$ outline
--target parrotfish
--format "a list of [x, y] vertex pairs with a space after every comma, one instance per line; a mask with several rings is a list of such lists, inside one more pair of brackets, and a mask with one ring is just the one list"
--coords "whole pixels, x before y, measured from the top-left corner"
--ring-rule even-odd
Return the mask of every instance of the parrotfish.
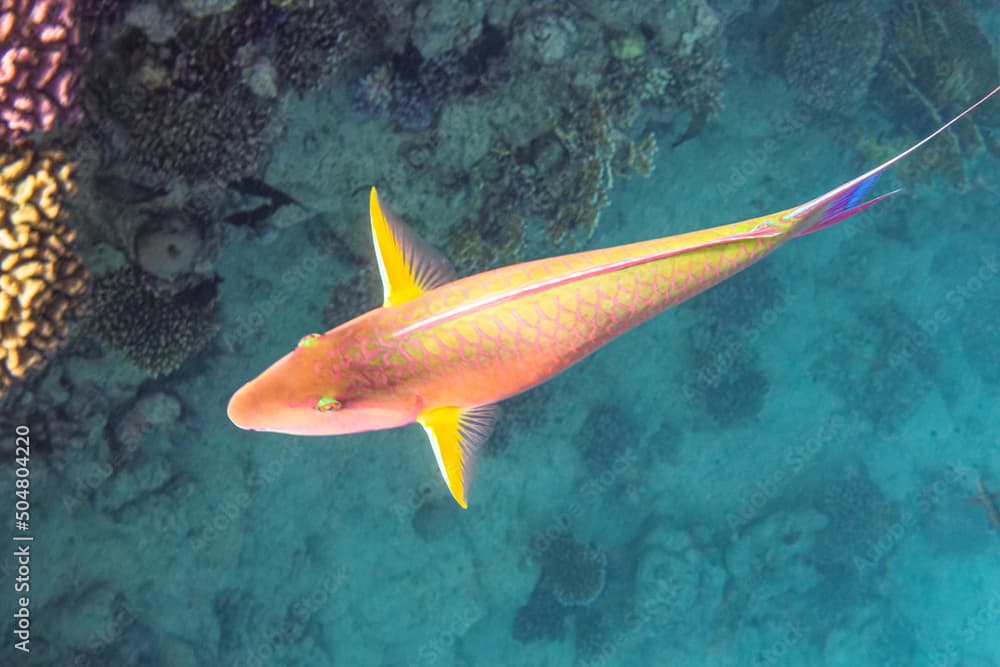
[[314, 436], [337, 435], [400, 427], [417, 422], [425, 429], [440, 472], [455, 500], [464, 508], [479, 449], [494, 427], [500, 402], [548, 380], [632, 328], [741, 271], [794, 238], [828, 228], [899, 191], [865, 199], [878, 177], [1000, 91], [1000, 87], [915, 145], [877, 167], [802, 205], [745, 221], [637, 243], [526, 262], [456, 279], [451, 264], [383, 206], [374, 187], [370, 193], [370, 224], [384, 295], [383, 305], [326, 332], [304, 335], [294, 349], [235, 392], [228, 405], [228, 417], [242, 429]]

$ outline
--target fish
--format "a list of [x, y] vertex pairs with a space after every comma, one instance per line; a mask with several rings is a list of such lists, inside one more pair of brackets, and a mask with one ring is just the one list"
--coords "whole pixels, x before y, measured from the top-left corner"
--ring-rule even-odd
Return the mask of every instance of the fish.
[[989, 519], [991, 523], [995, 528], [1000, 529], [1000, 508], [997, 503], [996, 499], [997, 493], [988, 490], [981, 476], [979, 477], [976, 484], [977, 488], [977, 495], [973, 500], [982, 504], [985, 508]]
[[245, 177], [228, 183], [226, 187], [247, 197], [267, 199], [267, 203], [261, 204], [251, 209], [232, 213], [224, 217], [222, 221], [235, 226], [244, 226], [249, 227], [254, 231], [259, 232], [263, 223], [284, 206], [293, 205], [305, 210], [309, 209], [294, 198], [283, 191], [270, 185], [259, 179], [251, 177]]
[[279, 207], [287, 205], [294, 205], [304, 209], [306, 208], [297, 200], [280, 189], [276, 188], [257, 178], [251, 177], [244, 177], [228, 183], [227, 187], [246, 196], [268, 199]]
[[544, 383], [639, 324], [713, 286], [762, 259], [792, 239], [826, 229], [898, 193], [899, 189], [866, 199], [878, 177], [1000, 91], [1000, 86], [918, 143], [879, 166], [799, 206], [739, 222], [641, 242], [520, 263], [457, 279], [450, 263], [383, 205], [374, 186], [369, 195], [371, 233], [383, 289], [383, 305], [323, 333], [309, 333], [289, 352], [233, 393], [227, 407], [228, 418], [240, 429], [306, 436], [328, 436], [396, 428], [418, 423], [426, 433], [440, 473], [454, 500], [465, 509], [479, 451], [496, 423], [499, 402]]

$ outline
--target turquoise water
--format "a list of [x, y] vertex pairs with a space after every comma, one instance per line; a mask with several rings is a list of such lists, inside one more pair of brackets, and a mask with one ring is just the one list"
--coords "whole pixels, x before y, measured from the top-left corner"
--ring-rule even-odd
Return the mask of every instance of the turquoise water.
[[[258, 177], [304, 204], [282, 208], [255, 230], [219, 222], [234, 202], [214, 200], [212, 272], [219, 276], [218, 335], [176, 372], [153, 379], [116, 353], [94, 348], [81, 329], [36, 378], [38, 396], [62, 395], [58, 415], [30, 395], [4, 416], [36, 433], [32, 461], [31, 653], [15, 649], [16, 560], [4, 558], [6, 638], [0, 665], [335, 665], [385, 667], [620, 665], [1000, 665], [998, 531], [982, 498], [999, 488], [1000, 288], [1000, 168], [985, 146], [962, 159], [966, 188], [935, 175], [835, 228], [796, 241], [726, 283], [648, 322], [546, 384], [508, 402], [480, 461], [466, 511], [451, 500], [420, 427], [317, 439], [240, 431], [225, 416], [230, 395], [311, 332], [324, 330], [331, 292], [346, 294], [366, 242], [367, 188], [375, 183], [391, 207], [441, 247], [474, 198], [461, 149], [481, 144], [491, 122], [532, 124], [486, 98], [450, 96], [429, 129], [415, 130], [352, 110], [353, 90], [365, 67], [350, 64], [300, 93], [279, 89]], [[918, 123], [867, 98], [833, 112], [804, 108], [769, 54], [768, 17], [721, 3], [729, 67], [721, 80], [724, 105], [692, 140], [670, 147], [687, 127], [690, 111], [644, 112], [629, 130], [652, 129], [660, 146], [650, 176], [617, 177], [588, 248], [686, 232], [785, 209], [819, 195], [873, 166], [849, 137], [861, 129], [883, 138]], [[99, 275], [111, 252], [136, 260], [120, 241], [84, 231], [80, 251]], [[520, 260], [563, 253], [527, 214], [530, 227]], [[996, 50], [1000, 13], [982, 2], [974, 15]], [[84, 401], [96, 404], [82, 428], [53, 424]], [[578, 25], [576, 58], [587, 59], [588, 20], [562, 8]], [[471, 3], [427, 3], [458, 23]], [[381, 288], [370, 280], [351, 305], [376, 305]], [[97, 161], [81, 159], [82, 210], [88, 211], [87, 174]], [[433, 147], [418, 167], [406, 159], [411, 144]], [[13, 505], [13, 463], [4, 463], [7, 488]]]

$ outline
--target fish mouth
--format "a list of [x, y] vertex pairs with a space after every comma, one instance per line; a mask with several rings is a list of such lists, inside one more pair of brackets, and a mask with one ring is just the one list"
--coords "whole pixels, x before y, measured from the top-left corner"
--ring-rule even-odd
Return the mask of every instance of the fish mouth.
[[255, 414], [257, 414], [257, 402], [251, 391], [249, 385], [245, 385], [234, 393], [229, 402], [227, 408], [227, 415], [232, 423], [239, 428], [245, 430], [253, 431], [259, 428], [254, 419]]

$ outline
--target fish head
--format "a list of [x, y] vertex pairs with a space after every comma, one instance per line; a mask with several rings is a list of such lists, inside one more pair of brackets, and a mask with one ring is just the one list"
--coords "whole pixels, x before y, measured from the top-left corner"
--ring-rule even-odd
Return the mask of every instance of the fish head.
[[324, 334], [311, 334], [302, 338], [296, 348], [281, 358], [255, 378], [236, 391], [229, 401], [227, 412], [230, 419], [237, 427], [247, 430], [272, 432], [296, 435], [339, 435], [398, 427], [414, 422], [421, 409], [419, 397], [399, 395], [380, 387], [366, 372], [371, 366], [352, 364], [341, 361], [347, 356], [337, 351], [353, 343], [335, 330]]

